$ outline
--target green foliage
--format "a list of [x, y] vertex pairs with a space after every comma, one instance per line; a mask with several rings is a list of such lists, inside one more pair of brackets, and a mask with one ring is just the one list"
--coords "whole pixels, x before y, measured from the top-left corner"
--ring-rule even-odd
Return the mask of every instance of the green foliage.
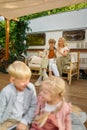
[[0, 21], [0, 46], [5, 48], [5, 20], [4, 22]]
[[18, 59], [23, 52], [25, 53], [27, 48], [28, 48], [28, 44], [26, 42], [26, 31], [28, 31], [29, 30], [28, 23], [25, 21], [21, 19], [17, 22], [13, 21], [11, 21], [10, 28], [11, 26], [10, 33], [10, 41], [9, 45], [10, 55], [10, 59]]
[[[9, 52], [10, 58], [9, 56], [10, 60], [9, 58], [10, 61], [14, 61], [14, 60], [19, 58], [22, 52], [26, 53], [26, 49], [27, 49], [29, 45], [26, 43], [26, 33], [30, 28], [29, 29], [28, 24], [23, 18], [19, 18], [21, 19], [17, 22], [15, 21], [10, 21], [10, 26], [9, 41]], [[1, 48], [5, 48], [6, 36], [6, 31], [5, 27], [6, 25], [6, 21], [0, 21], [0, 44]]]

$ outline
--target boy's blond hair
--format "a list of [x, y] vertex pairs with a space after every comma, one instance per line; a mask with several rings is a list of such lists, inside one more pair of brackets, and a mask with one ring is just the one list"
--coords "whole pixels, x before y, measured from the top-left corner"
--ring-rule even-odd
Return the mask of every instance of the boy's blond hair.
[[22, 79], [30, 78], [31, 77], [31, 73], [30, 69], [24, 62], [20, 61], [14, 61], [13, 63], [9, 65], [7, 71], [9, 74], [11, 76], [15, 78]]
[[66, 83], [62, 78], [54, 76], [52, 76], [49, 78], [44, 80], [43, 83], [44, 84], [49, 85], [45, 88], [51, 95], [52, 96], [58, 96], [62, 99], [65, 99], [66, 85]]

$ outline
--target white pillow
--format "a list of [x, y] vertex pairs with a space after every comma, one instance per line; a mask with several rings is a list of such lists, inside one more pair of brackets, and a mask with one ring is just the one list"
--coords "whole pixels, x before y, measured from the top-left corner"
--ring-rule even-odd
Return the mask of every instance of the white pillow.
[[32, 56], [31, 60], [30, 61], [31, 64], [41, 64], [41, 62], [42, 58], [38, 56], [34, 56], [36, 55]]
[[72, 63], [77, 62], [77, 58], [78, 54], [77, 52], [72, 52], [70, 53], [71, 57], [71, 61]]
[[44, 52], [43, 51], [39, 51], [38, 54], [39, 57], [43, 57]]

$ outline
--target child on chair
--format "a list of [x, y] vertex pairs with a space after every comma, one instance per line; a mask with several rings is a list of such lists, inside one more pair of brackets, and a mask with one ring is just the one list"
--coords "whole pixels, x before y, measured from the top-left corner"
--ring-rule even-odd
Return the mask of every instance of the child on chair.
[[53, 76], [51, 77], [50, 77], [46, 79], [42, 82], [42, 91], [41, 91], [39, 96], [38, 97], [38, 102], [34, 121], [32, 122], [32, 126], [30, 130], [71, 130], [71, 120], [70, 116], [71, 110], [71, 104], [67, 102], [66, 101], [65, 99], [66, 85], [65, 81], [61, 78], [59, 77]]
[[55, 46], [56, 41], [53, 39], [49, 39], [48, 44], [49, 42], [49, 48], [48, 48], [43, 51], [42, 62], [41, 61], [40, 75], [36, 82], [35, 81], [35, 86], [40, 86], [42, 81], [42, 79], [44, 79], [48, 77], [47, 73], [47, 69], [48, 67], [49, 78], [52, 74], [52, 73], [56, 76], [60, 76], [56, 63], [57, 54], [57, 50]]

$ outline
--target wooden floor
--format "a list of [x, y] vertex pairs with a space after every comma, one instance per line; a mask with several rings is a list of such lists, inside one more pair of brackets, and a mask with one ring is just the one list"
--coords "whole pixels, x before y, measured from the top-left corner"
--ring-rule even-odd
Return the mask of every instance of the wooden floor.
[[72, 81], [72, 84], [69, 88], [69, 98], [72, 103], [77, 105], [81, 107], [86, 113], [87, 111], [87, 80], [80, 79], [80, 80], [77, 81], [77, 80]]
[[[79, 107], [83, 109], [83, 112], [84, 110], [87, 114], [87, 78], [86, 80], [84, 79], [79, 79], [78, 81], [74, 79], [72, 80], [72, 84], [73, 85], [69, 86], [69, 92], [68, 96], [69, 94], [69, 99], [71, 102], [72, 103], [79, 106]], [[0, 91], [8, 82], [9, 84], [9, 78], [8, 74], [0, 73]], [[35, 81], [36, 81], [38, 77], [36, 76], [32, 76], [31, 81], [31, 82], [35, 83]], [[38, 93], [40, 89], [39, 88], [41, 87], [36, 87], [37, 93]]]

